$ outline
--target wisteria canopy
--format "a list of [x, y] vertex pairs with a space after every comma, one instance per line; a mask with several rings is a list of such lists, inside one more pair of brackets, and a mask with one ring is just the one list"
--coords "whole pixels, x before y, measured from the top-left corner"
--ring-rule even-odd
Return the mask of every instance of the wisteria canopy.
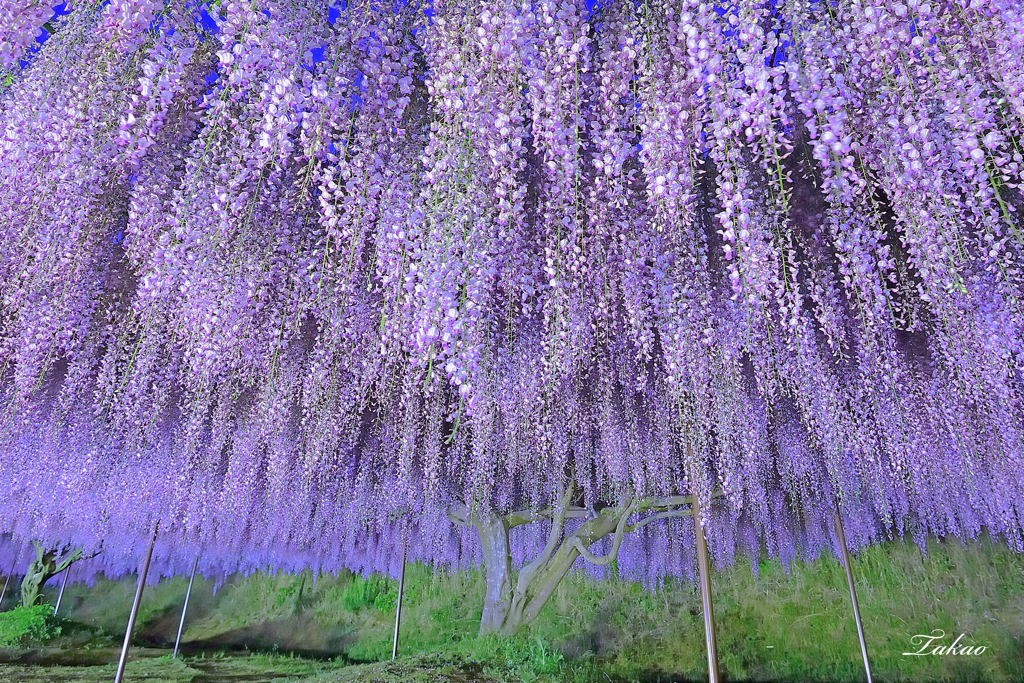
[[[116, 574], [132, 571], [158, 522], [153, 577], [187, 571], [196, 556], [208, 576], [261, 568], [394, 571], [401, 555], [455, 567], [480, 560], [480, 539], [451, 521], [453, 509], [507, 514], [570, 505], [593, 513], [556, 521], [584, 525], [617, 501], [693, 495], [701, 502], [715, 559], [814, 556], [835, 547], [830, 522], [838, 505], [855, 547], [895, 534], [976, 536], [987, 531], [1024, 552], [1024, 290], [1021, 176], [1024, 123], [1024, 13], [1018, 0], [729, 0], [377, 2], [364, 0], [68, 1], [56, 14], [45, 0], [1, 0], [0, 16], [0, 562], [8, 563], [34, 539], [103, 551], [81, 566]], [[617, 572], [647, 582], [693, 574], [693, 524], [668, 516], [623, 538]], [[520, 562], [545, 544], [546, 522], [513, 528], [512, 558]]]

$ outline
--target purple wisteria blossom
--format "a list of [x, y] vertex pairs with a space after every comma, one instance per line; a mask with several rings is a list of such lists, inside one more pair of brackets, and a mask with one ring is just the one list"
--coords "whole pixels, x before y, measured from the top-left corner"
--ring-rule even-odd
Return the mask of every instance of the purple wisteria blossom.
[[[1024, 225], [1020, 219], [1024, 131], [1024, 13], [1015, 1], [744, 0], [524, 1], [233, 0], [202, 8], [179, 0], [68, 4], [60, 17], [45, 3], [0, 1], [0, 491], [0, 567], [35, 539], [104, 549], [75, 572], [127, 572], [158, 521], [154, 576], [187, 571], [196, 555], [207, 575], [267, 567], [395, 571], [406, 542], [410, 558], [459, 565], [480, 559], [478, 540], [450, 522], [450, 505], [500, 513], [552, 507], [566, 489], [579, 493], [572, 505], [595, 512], [626, 497], [697, 495], [704, 503], [710, 547], [718, 561], [765, 552], [783, 560], [833, 551], [832, 511], [840, 506], [854, 547], [896, 534], [976, 536], [986, 530], [1024, 552]], [[668, 518], [624, 538], [619, 573], [649, 583], [693, 573], [692, 527]], [[525, 526], [512, 531], [512, 556], [520, 561], [545, 547], [546, 530]], [[44, 23], [53, 34], [33, 52]]]

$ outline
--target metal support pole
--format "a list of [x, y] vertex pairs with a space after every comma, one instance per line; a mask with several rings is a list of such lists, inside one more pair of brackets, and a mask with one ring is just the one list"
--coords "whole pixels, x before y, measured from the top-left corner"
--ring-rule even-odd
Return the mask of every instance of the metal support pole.
[[11, 569], [6, 578], [2, 591], [0, 591], [0, 603], [2, 603], [4, 596], [5, 598], [7, 588], [9, 583], [17, 564], [17, 560], [20, 553], [20, 548], [17, 554], [12, 562]]
[[709, 671], [708, 676], [709, 683], [720, 683], [720, 675], [718, 666], [717, 643], [711, 590], [710, 563], [706, 542], [700, 517], [700, 508], [696, 492], [692, 497], [692, 505], [697, 554], [706, 639], [706, 645]]
[[129, 649], [132, 633], [148, 571], [154, 547], [157, 533], [158, 523], [154, 528], [150, 544], [141, 569], [136, 593], [131, 610], [124, 641], [115, 675], [114, 683], [121, 683]]
[[70, 571], [70, 564], [64, 571], [64, 575], [58, 595], [55, 606], [53, 615], [56, 616], [60, 606], [62, 597], [67, 584], [68, 578]]
[[174, 650], [172, 654], [172, 658], [176, 658], [178, 651], [187, 609], [190, 596], [198, 564], [198, 556], [194, 563], [185, 598], [178, 629]]
[[400, 572], [395, 623], [392, 654], [392, 661], [397, 657], [399, 630], [402, 606], [404, 587], [404, 580], [406, 560], [406, 547], [403, 545], [403, 550], [402, 563]]
[[852, 573], [851, 562], [846, 542], [841, 516], [837, 507], [834, 513], [835, 525], [837, 537], [842, 553], [843, 562], [851, 599], [866, 676], [867, 683], [872, 683], [872, 679], [866, 643], [856, 594], [854, 578]]

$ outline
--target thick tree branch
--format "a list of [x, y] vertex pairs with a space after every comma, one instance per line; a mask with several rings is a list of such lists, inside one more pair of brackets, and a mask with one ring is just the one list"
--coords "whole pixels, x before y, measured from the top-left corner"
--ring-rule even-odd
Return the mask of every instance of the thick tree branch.
[[623, 535], [626, 521], [633, 513], [635, 502], [630, 502], [623, 511], [616, 527], [612, 548], [608, 554], [602, 557], [599, 557], [591, 553], [588, 548], [584, 546], [575, 534], [570, 537], [569, 542], [585, 560], [593, 564], [604, 566], [610, 564], [616, 559]]
[[658, 513], [642, 520], [626, 528], [624, 533], [631, 533], [654, 521], [661, 519], [692, 516], [693, 512], [692, 508], [685, 510], [677, 510]]
[[63, 559], [55, 568], [54, 573], [58, 574], [68, 568], [73, 563], [82, 558], [82, 548], [77, 548]]
[[[552, 519], [556, 513], [554, 509], [550, 508], [546, 508], [541, 510], [524, 510], [518, 511], [508, 514], [505, 518], [510, 528], [546, 519]], [[592, 512], [586, 508], [572, 506], [567, 509], [565, 513], [565, 519], [572, 519], [587, 518], [592, 516]]]
[[[636, 512], [660, 510], [665, 511], [684, 505], [690, 505], [692, 501], [689, 495], [677, 495], [675, 496], [651, 496], [640, 499], [636, 506]], [[503, 517], [509, 529], [522, 525], [538, 521], [554, 519], [558, 506], [536, 510], [532, 509], [518, 510], [507, 514]], [[570, 506], [566, 508], [564, 519], [582, 519], [594, 517], [594, 513], [592, 509], [576, 506]], [[472, 526], [465, 512], [453, 514], [452, 507], [457, 507], [467, 511], [467, 507], [459, 503], [449, 508], [449, 519], [461, 526]], [[711, 500], [723, 497], [725, 492], [718, 488], [711, 496]], [[631, 530], [627, 528], [627, 533]]]
[[[636, 512], [660, 510], [669, 510], [684, 505], [692, 504], [691, 496], [677, 496], [647, 497], [640, 499], [636, 506]], [[510, 513], [504, 517], [510, 529], [525, 524], [553, 518], [555, 514], [555, 508], [545, 508], [538, 510], [521, 510]], [[593, 516], [593, 511], [587, 508], [575, 506], [571, 506], [566, 510], [565, 519], [576, 519], [589, 518]], [[712, 494], [711, 501], [724, 496], [724, 492], [720, 488]]]
[[677, 507], [683, 505], [688, 505], [692, 504], [692, 496], [688, 495], [685, 496], [648, 497], [643, 499], [637, 507], [638, 511], [666, 509]]

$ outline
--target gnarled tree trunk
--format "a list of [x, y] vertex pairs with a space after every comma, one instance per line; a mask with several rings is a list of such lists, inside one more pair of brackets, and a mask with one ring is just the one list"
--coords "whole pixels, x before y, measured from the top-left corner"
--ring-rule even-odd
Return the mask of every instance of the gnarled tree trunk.
[[[688, 496], [676, 496], [660, 498], [624, 499], [618, 505], [605, 507], [600, 512], [570, 505], [576, 488], [570, 483], [554, 508], [535, 511], [529, 510], [503, 515], [484, 509], [471, 509], [462, 503], [449, 506], [449, 519], [462, 526], [472, 526], [477, 529], [483, 553], [486, 587], [480, 634], [499, 633], [511, 636], [532, 623], [578, 557], [582, 555], [586, 561], [601, 565], [610, 564], [617, 556], [622, 536], [658, 519], [692, 516], [692, 499]], [[514, 584], [508, 531], [518, 525], [537, 521], [550, 518], [553, 525], [543, 552], [519, 571]], [[607, 556], [595, 556], [589, 550], [589, 546], [614, 533], [612, 548]], [[565, 534], [565, 519], [587, 518], [572, 534]], [[628, 526], [626, 521], [635, 514], [639, 520]]]
[[37, 602], [42, 586], [50, 579], [66, 569], [74, 562], [82, 557], [82, 548], [75, 549], [66, 555], [58, 562], [56, 558], [58, 554], [56, 550], [47, 550], [37, 542], [33, 542], [38, 556], [30, 563], [22, 583], [22, 605], [27, 608], [32, 606]]
[[484, 556], [486, 590], [480, 632], [484, 634], [492, 632], [498, 632], [503, 629], [511, 608], [511, 559], [508, 535], [509, 528], [506, 519], [490, 511], [477, 515], [475, 525], [477, 529]]

